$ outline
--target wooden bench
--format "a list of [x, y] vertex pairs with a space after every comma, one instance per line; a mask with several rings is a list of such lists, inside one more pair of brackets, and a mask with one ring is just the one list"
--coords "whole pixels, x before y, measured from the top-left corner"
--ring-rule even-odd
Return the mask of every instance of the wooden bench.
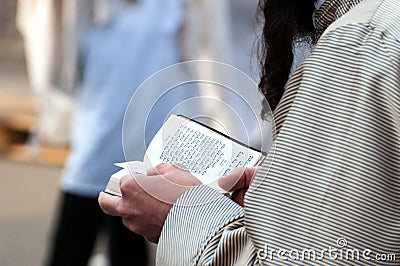
[[35, 103], [34, 98], [30, 95], [19, 93], [6, 92], [0, 91], [0, 154], [6, 158], [18, 161], [55, 165], [63, 165], [68, 155], [68, 149], [63, 147], [56, 147], [42, 144], [36, 148], [35, 145], [28, 145], [28, 140], [37, 120]]

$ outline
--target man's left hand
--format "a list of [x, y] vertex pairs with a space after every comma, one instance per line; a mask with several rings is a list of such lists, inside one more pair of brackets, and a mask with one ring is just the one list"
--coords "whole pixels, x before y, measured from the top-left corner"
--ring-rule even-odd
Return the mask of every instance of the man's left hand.
[[101, 192], [98, 199], [100, 206], [105, 213], [114, 216], [121, 216], [125, 226], [132, 231], [142, 235], [153, 243], [157, 243], [161, 233], [162, 228], [173, 203], [187, 190], [192, 187], [201, 184], [198, 180], [186, 170], [180, 166], [167, 164], [160, 164], [155, 169], [151, 169], [144, 175], [125, 176], [121, 179], [120, 186], [122, 197], [114, 196]]

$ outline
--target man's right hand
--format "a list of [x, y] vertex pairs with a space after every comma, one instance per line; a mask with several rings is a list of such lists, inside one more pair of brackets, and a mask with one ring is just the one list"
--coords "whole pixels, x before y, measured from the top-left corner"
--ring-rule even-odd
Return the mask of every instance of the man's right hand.
[[230, 174], [221, 178], [218, 183], [221, 188], [225, 190], [233, 193], [231, 199], [244, 208], [244, 197], [253, 179], [257, 172], [258, 168], [254, 167], [250, 167], [248, 168], [237, 168]]

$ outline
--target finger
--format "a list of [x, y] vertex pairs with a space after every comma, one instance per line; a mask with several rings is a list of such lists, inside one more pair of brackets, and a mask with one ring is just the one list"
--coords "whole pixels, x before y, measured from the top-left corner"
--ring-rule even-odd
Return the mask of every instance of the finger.
[[175, 164], [171, 164], [164, 163], [157, 165], [155, 169], [157, 171], [157, 175], [158, 175], [167, 180], [173, 183], [181, 186], [190, 187], [195, 186], [201, 184], [201, 183], [196, 177], [192, 175], [189, 171], [184, 165], [179, 163]]
[[159, 172], [159, 171], [154, 168], [151, 168], [147, 169], [147, 173], [146, 171], [147, 176], [153, 176], [161, 174]]
[[180, 163], [177, 163], [172, 165], [180, 170], [187, 172], [189, 172], [189, 171], [186, 166]]
[[178, 171], [174, 173], [161, 175], [158, 177], [164, 182], [166, 182], [170, 184], [176, 185], [180, 187], [185, 187], [189, 188], [195, 186], [200, 185], [201, 183], [197, 178], [188, 172]]
[[132, 175], [128, 174], [129, 175], [125, 175], [120, 179], [119, 183], [120, 185], [120, 189], [122, 186], [126, 186], [125, 187], [133, 181], [134, 182], [136, 182], [136, 175]]
[[128, 175], [124, 175], [120, 180], [120, 182], [119, 180], [120, 185], [128, 181], [129, 180], [130, 180], [134, 179], [132, 175], [126, 174]]
[[234, 201], [241, 206], [244, 207], [244, 200], [245, 194], [247, 191], [247, 189], [241, 189], [237, 190], [232, 194], [231, 199], [232, 200]]
[[239, 189], [245, 186], [245, 180], [242, 180], [243, 177], [245, 172], [244, 173], [244, 168], [237, 168], [231, 173], [223, 177], [222, 176], [218, 182], [218, 183], [221, 188], [227, 191], [231, 191], [235, 189]]
[[250, 184], [258, 169], [259, 168], [253, 167], [249, 167], [245, 168], [238, 168], [236, 169], [230, 174], [221, 178], [220, 179], [218, 183], [221, 188], [227, 191], [232, 191], [237, 190], [243, 188], [247, 188], [251, 185]]
[[109, 194], [103, 193], [105, 192], [100, 192], [98, 199], [98, 202], [102, 210], [107, 214], [113, 216], [119, 216], [119, 212], [118, 214], [117, 208], [120, 203], [121, 198], [117, 196], [113, 196]]
[[126, 198], [128, 199], [132, 197], [137, 192], [142, 190], [142, 188], [139, 184], [144, 179], [142, 178], [147, 178], [147, 175], [137, 174], [133, 175], [127, 175], [123, 176], [120, 180], [120, 189], [122, 196], [122, 198]]
[[174, 170], [181, 170], [185, 172], [189, 172], [189, 170], [183, 164], [179, 163], [172, 164], [166, 163], [161, 163], [155, 167], [155, 169], [159, 175], [163, 175]]
[[170, 169], [171, 165], [172, 164], [166, 163], [162, 163], [158, 164], [155, 168], [155, 169], [158, 173], [160, 175], [164, 174], [164, 173]]

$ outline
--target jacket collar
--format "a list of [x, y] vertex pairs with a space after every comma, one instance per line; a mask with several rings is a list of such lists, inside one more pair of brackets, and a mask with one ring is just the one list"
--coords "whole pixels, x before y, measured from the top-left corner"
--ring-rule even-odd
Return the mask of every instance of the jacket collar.
[[346, 13], [351, 9], [363, 0], [325, 0], [325, 1], [315, 14], [315, 24], [317, 36], [321, 36], [328, 26], [338, 19]]

